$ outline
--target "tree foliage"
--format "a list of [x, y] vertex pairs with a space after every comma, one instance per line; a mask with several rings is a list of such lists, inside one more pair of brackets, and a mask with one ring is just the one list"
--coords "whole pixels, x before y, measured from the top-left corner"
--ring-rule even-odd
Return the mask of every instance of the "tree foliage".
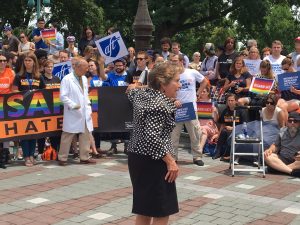
[[[153, 35], [153, 47], [159, 47], [159, 41], [162, 37], [167, 36], [182, 43], [182, 47], [184, 51], [190, 54], [195, 51], [201, 51], [203, 45], [207, 42], [212, 42], [218, 45], [222, 44], [226, 36], [234, 36], [238, 40], [244, 42], [250, 38], [258, 39], [260, 47], [268, 45], [275, 39], [281, 40], [286, 46], [289, 51], [292, 47], [293, 38], [299, 34], [300, 4], [299, 0], [257, 0], [253, 1], [245, 0], [203, 0], [199, 1], [191, 0], [148, 0], [149, 11], [155, 28]], [[110, 27], [115, 27], [121, 32], [124, 39], [128, 46], [134, 44], [134, 34], [132, 29], [132, 25], [136, 14], [138, 4], [138, 0], [51, 0], [51, 13], [47, 15], [49, 20], [57, 21], [62, 25], [65, 30], [65, 35], [72, 34], [79, 38], [82, 30], [85, 26], [90, 25], [99, 34], [104, 34], [105, 30]], [[30, 20], [34, 17], [35, 9], [29, 8], [27, 5], [28, 0], [11, 0], [9, 1], [2, 1], [2, 6], [0, 9], [2, 20], [2, 27], [7, 20], [14, 27], [27, 28]]]

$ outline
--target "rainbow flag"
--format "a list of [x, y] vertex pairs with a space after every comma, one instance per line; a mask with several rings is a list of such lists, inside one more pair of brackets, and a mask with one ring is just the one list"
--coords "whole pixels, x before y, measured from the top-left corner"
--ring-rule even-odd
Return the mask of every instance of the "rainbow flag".
[[254, 77], [252, 80], [249, 91], [257, 94], [261, 94], [264, 95], [269, 94], [269, 93], [272, 88], [274, 84], [274, 80], [270, 79], [267, 79]]
[[52, 41], [56, 39], [56, 29], [43, 29], [45, 30], [41, 30], [41, 34], [43, 39], [46, 40]]
[[209, 119], [213, 118], [213, 114], [212, 116], [213, 110], [213, 103], [211, 102], [197, 102], [197, 110], [198, 118], [201, 119]]

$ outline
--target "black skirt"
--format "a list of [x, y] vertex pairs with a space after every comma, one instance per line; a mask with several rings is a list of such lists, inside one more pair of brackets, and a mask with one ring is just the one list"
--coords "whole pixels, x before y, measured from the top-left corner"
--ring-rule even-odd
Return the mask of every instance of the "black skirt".
[[176, 189], [175, 182], [169, 183], [165, 180], [165, 175], [167, 174], [167, 170], [166, 163], [162, 160], [154, 160], [149, 156], [141, 155], [139, 154], [129, 153], [128, 158], [128, 164], [130, 176], [133, 188], [133, 204], [132, 213], [152, 217], [164, 217], [178, 212], [179, 210]]

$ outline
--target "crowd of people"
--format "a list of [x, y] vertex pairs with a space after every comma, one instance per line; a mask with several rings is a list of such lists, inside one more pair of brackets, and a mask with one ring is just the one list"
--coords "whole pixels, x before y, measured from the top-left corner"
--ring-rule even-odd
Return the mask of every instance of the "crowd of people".
[[[77, 46], [75, 37], [70, 35], [66, 38], [60, 33], [58, 23], [52, 22], [49, 28], [56, 29], [56, 39], [51, 41], [43, 39], [41, 32], [45, 27], [45, 21], [42, 17], [37, 20], [37, 26], [30, 35], [20, 31], [19, 38], [13, 35], [12, 26], [4, 26], [4, 33], [6, 38], [3, 42], [0, 57], [0, 93], [5, 94], [20, 91], [30, 91], [39, 89], [60, 88], [61, 100], [64, 104], [64, 115], [69, 114], [64, 120], [62, 138], [58, 136], [46, 138], [15, 141], [14, 145], [17, 150], [20, 145], [22, 150], [15, 152], [15, 157], [21, 160], [23, 156], [26, 166], [37, 165], [36, 161], [45, 149], [45, 143], [49, 142], [59, 153], [58, 158], [60, 165], [65, 165], [67, 161], [69, 150], [73, 151], [75, 156], [79, 157], [82, 163], [96, 163], [89, 157], [100, 158], [103, 152], [100, 148], [100, 136], [89, 124], [91, 119], [89, 113], [90, 108], [87, 93], [89, 87], [109, 86], [113, 87], [126, 86], [130, 89], [148, 88], [149, 74], [157, 66], [167, 61], [181, 68], [180, 75], [181, 87], [172, 101], [178, 109], [185, 103], [192, 103], [197, 114], [197, 101], [213, 102], [213, 116], [209, 119], [196, 119], [188, 121], [175, 123], [175, 127], [171, 134], [172, 146], [175, 151], [174, 160], [179, 160], [177, 151], [181, 133], [184, 128], [190, 135], [192, 159], [195, 165], [203, 166], [204, 162], [202, 157], [208, 144], [216, 146], [213, 159], [229, 160], [230, 150], [227, 140], [232, 131], [232, 115], [236, 105], [258, 105], [262, 107], [263, 120], [273, 122], [280, 128], [290, 126], [289, 112], [299, 113], [300, 95], [300, 90], [293, 86], [287, 91], [279, 91], [278, 86], [278, 74], [295, 72], [300, 70], [300, 37], [295, 38], [295, 51], [287, 55], [281, 55], [283, 44], [278, 40], [273, 41], [271, 47], [259, 46], [255, 40], [248, 40], [246, 48], [238, 53], [236, 49], [236, 40], [230, 36], [225, 40], [224, 45], [216, 48], [213, 43], [206, 43], [203, 47], [203, 53], [199, 51], [195, 52], [191, 59], [185, 54], [181, 52], [181, 44], [166, 37], [161, 39], [161, 49], [154, 50], [148, 49], [138, 52], [132, 47], [128, 48], [128, 56], [116, 60], [112, 63], [105, 65], [105, 58], [99, 55], [95, 42], [100, 36], [95, 34], [91, 27], [85, 27]], [[249, 91], [251, 80], [255, 77], [275, 80], [272, 89], [268, 95], [255, 94]], [[52, 74], [54, 64], [68, 61], [72, 62], [73, 72], [61, 80]], [[0, 165], [3, 169], [9, 160], [9, 142], [1, 143]], [[253, 120], [256, 116], [244, 110], [237, 110], [237, 124]], [[111, 147], [106, 154], [112, 154], [117, 152], [117, 145], [120, 141], [112, 136]], [[123, 133], [124, 153], [131, 151], [128, 147], [129, 133]], [[294, 155], [300, 150], [298, 146], [290, 152], [290, 158], [294, 160]], [[300, 121], [296, 118], [291, 124], [298, 126]], [[80, 129], [75, 126], [74, 121], [78, 122]], [[109, 29], [108, 33], [112, 33], [115, 29]], [[299, 137], [299, 128], [295, 136]], [[75, 119], [81, 115], [81, 120]], [[79, 152], [77, 145], [79, 139]], [[258, 47], [262, 49], [261, 54]]]

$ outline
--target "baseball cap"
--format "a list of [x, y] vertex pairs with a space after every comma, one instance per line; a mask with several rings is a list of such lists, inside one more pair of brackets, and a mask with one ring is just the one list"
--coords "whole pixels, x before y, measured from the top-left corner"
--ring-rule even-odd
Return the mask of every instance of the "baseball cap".
[[294, 119], [296, 121], [300, 121], [300, 114], [297, 112], [290, 112], [288, 118], [290, 119]]
[[204, 51], [211, 54], [215, 54], [215, 47], [213, 43], [206, 43], [204, 47]]
[[68, 42], [75, 42], [75, 37], [73, 36], [68, 36], [67, 39]]
[[11, 31], [12, 29], [13, 28], [9, 25], [5, 26], [4, 26], [3, 30], [6, 31]]

